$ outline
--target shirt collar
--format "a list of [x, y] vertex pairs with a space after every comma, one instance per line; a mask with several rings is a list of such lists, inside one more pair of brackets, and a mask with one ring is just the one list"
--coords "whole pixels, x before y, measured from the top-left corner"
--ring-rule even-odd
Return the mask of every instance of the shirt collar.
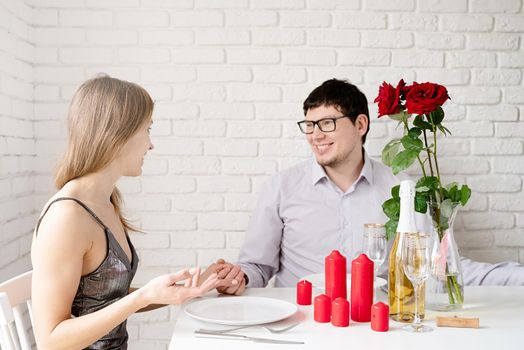
[[[363, 148], [364, 164], [360, 174], [355, 183], [359, 182], [361, 178], [365, 178], [369, 183], [371, 185], [373, 185], [373, 166], [367, 152]], [[327, 179], [328, 177], [324, 169], [316, 160], [313, 155], [312, 162], [312, 167], [311, 176], [312, 184], [315, 185], [320, 181], [325, 178]]]
[[371, 159], [368, 155], [364, 148], [363, 150], [364, 160], [364, 165], [361, 171], [359, 178], [365, 178], [371, 186], [372, 184], [373, 186], [373, 179], [374, 181], [373, 172], [373, 165]]
[[328, 177], [324, 169], [321, 165], [320, 166], [314, 157], [314, 155], [311, 162], [312, 164], [312, 169], [311, 173], [312, 177], [312, 184], [315, 185], [321, 180], [325, 178], [327, 179]]

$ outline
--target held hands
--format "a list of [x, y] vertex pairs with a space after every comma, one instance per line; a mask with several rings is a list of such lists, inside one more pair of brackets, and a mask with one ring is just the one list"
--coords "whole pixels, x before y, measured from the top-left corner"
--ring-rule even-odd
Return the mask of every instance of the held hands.
[[[168, 274], [157, 277], [148, 282], [145, 286], [140, 289], [147, 305], [154, 304], [181, 304], [194, 298], [199, 297], [218, 286], [220, 282], [217, 272], [208, 273], [203, 282], [199, 283], [200, 277], [200, 267], [185, 269], [176, 273]], [[176, 282], [186, 281], [183, 285]]]
[[216, 288], [219, 293], [225, 294], [236, 295], [240, 295], [244, 292], [246, 287], [246, 283], [244, 278], [244, 274], [238, 265], [234, 265], [229, 263], [222, 259], [218, 259], [216, 263], [211, 265], [204, 274], [211, 269], [218, 274], [218, 278], [221, 280], [218, 284]]

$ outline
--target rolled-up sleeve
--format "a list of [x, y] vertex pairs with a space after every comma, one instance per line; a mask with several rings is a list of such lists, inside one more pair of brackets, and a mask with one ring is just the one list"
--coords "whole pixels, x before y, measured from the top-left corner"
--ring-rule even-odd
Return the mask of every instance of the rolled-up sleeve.
[[256, 207], [252, 215], [245, 238], [240, 250], [238, 264], [242, 269], [248, 278], [248, 287], [265, 287], [269, 281], [279, 269], [280, 251], [284, 224], [279, 214], [280, 202], [280, 175], [276, 174], [270, 178], [263, 187], [260, 193]]

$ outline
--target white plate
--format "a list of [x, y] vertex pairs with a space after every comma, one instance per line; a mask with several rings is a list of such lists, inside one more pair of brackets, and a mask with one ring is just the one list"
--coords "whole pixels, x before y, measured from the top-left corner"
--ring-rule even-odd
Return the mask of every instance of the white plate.
[[268, 323], [278, 321], [286, 318], [296, 313], [297, 306], [288, 302], [272, 298], [236, 296], [232, 297], [221, 297], [210, 299], [206, 299], [187, 305], [184, 312], [191, 317], [201, 321], [219, 324], [230, 325], [252, 325]]
[[[322, 273], [318, 274], [314, 274], [308, 275], [300, 279], [303, 280], [305, 279], [312, 283], [313, 287], [321, 290], [324, 291], [325, 287], [325, 280], [324, 275], [325, 274]], [[380, 277], [376, 277], [376, 288], [379, 288], [387, 284], [386, 280]], [[346, 282], [347, 284], [347, 289], [348, 293], [349, 293], [351, 285], [351, 274], [347, 274]]]

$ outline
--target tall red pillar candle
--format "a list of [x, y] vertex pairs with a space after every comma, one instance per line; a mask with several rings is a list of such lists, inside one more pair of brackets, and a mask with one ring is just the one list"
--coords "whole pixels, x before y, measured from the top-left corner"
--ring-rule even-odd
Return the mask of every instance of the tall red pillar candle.
[[371, 317], [371, 328], [376, 331], [384, 332], [389, 330], [389, 306], [381, 302], [377, 302], [372, 306]]
[[339, 297], [332, 302], [332, 314], [331, 321], [334, 326], [341, 327], [345, 327], [349, 326], [349, 303], [346, 299]]
[[312, 283], [306, 280], [302, 280], [297, 283], [297, 304], [302, 305], [311, 305], [312, 301]]
[[373, 278], [374, 272], [373, 263], [365, 254], [361, 254], [352, 261], [351, 278], [351, 319], [358, 322], [369, 322], [371, 319], [371, 309], [373, 298]]
[[314, 321], [322, 323], [326, 323], [330, 322], [331, 318], [331, 300], [326, 294], [322, 294], [314, 298]]
[[333, 300], [339, 297], [347, 299], [347, 291], [346, 280], [347, 276], [346, 259], [338, 250], [333, 250], [325, 259], [325, 294]]

